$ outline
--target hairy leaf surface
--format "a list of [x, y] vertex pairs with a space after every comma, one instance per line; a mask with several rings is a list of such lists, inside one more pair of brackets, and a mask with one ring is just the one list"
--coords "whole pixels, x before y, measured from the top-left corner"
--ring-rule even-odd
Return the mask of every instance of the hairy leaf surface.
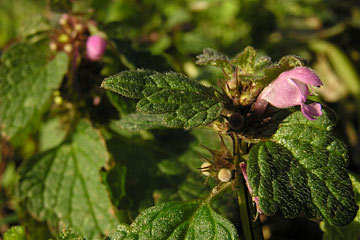
[[159, 114], [137, 113], [132, 113], [127, 115], [126, 115], [119, 120], [115, 120], [110, 123], [110, 128], [111, 128], [116, 131], [118, 129], [122, 129], [136, 132], [142, 130], [147, 130], [162, 127], [165, 119], [165, 117], [163, 114]]
[[203, 51], [203, 54], [197, 56], [197, 59], [199, 59], [195, 62], [200, 65], [209, 65], [219, 67], [223, 69], [225, 73], [229, 76], [231, 76], [233, 69], [232, 65], [228, 57], [225, 55], [213, 49], [209, 48], [205, 48]]
[[207, 125], [218, 118], [222, 110], [221, 100], [216, 96], [213, 88], [206, 87], [194, 81], [192, 81], [183, 75], [174, 72], [160, 73], [149, 70], [138, 70], [136, 71], [125, 71], [104, 80], [102, 87], [128, 97], [141, 100], [137, 104], [137, 109], [142, 112], [152, 114], [163, 114], [164, 118], [163, 124], [168, 127], [189, 129], [201, 125]]
[[58, 88], [62, 80], [67, 69], [68, 61], [68, 56], [64, 53], [58, 53], [51, 61], [47, 42], [39, 42], [34, 44], [22, 43], [17, 44], [11, 47], [2, 55], [0, 69], [0, 130], [2, 135], [12, 140], [17, 137], [25, 135], [29, 130], [29, 124], [35, 119], [39, 117], [50, 97], [53, 90]]
[[249, 182], [254, 196], [258, 196], [260, 207], [266, 215], [274, 215], [279, 208], [287, 219], [295, 217], [303, 210], [309, 218], [319, 220], [323, 218], [335, 225], [347, 225], [354, 219], [358, 209], [355, 201], [351, 183], [346, 170], [348, 158], [345, 145], [339, 140], [334, 137], [330, 131], [334, 125], [330, 114], [323, 109], [323, 115], [317, 121], [311, 121], [304, 118], [301, 112], [296, 112], [284, 119], [276, 133], [272, 136], [271, 141], [261, 142], [251, 149], [249, 156], [248, 169]]
[[226, 76], [233, 78], [234, 69], [237, 68], [238, 77], [245, 82], [250, 81], [262, 88], [266, 86], [279, 76], [282, 72], [287, 71], [296, 67], [299, 67], [304, 65], [300, 57], [290, 55], [282, 57], [279, 61], [273, 63], [269, 57], [265, 56], [258, 56], [256, 50], [250, 46], [244, 49], [241, 53], [231, 60], [226, 56], [212, 49], [204, 49], [203, 54], [197, 56], [198, 59], [197, 64], [204, 65], [210, 65], [218, 67], [222, 69]]
[[117, 232], [114, 233], [107, 239], [112, 240], [145, 239], [163, 240], [161, 239], [192, 239], [196, 240], [207, 239], [205, 240], [214, 239], [220, 240], [223, 239], [239, 239], [235, 228], [232, 223], [214, 211], [208, 204], [201, 201], [191, 201], [189, 202], [170, 202], [157, 205], [146, 210], [140, 214], [130, 226], [124, 225], [119, 225]]
[[86, 240], [85, 238], [78, 234], [72, 232], [71, 229], [67, 229], [62, 232], [57, 236], [57, 240]]
[[253, 74], [255, 69], [254, 68], [255, 61], [256, 55], [256, 51], [253, 47], [249, 46], [250, 47], [245, 48], [243, 52], [242, 52], [236, 57], [231, 61], [234, 65], [240, 68], [242, 72], [240, 73], [245, 74]]
[[[355, 239], [359, 239], [360, 237], [360, 211], [358, 211], [356, 216], [354, 220], [348, 225], [346, 226], [334, 226], [325, 221], [320, 223], [320, 227], [324, 233], [323, 236], [323, 240], [340, 240]], [[351, 172], [350, 177], [350, 178], [352, 182], [356, 200], [357, 204], [360, 205], [360, 178], [356, 175], [352, 173]]]
[[89, 239], [99, 238], [100, 234], [108, 233], [113, 229], [117, 222], [107, 193], [105, 187], [101, 184], [99, 172], [101, 167], [107, 162], [108, 156], [104, 142], [98, 133], [93, 129], [89, 123], [81, 120], [78, 124], [70, 140], [55, 148], [39, 154], [28, 160], [21, 170], [20, 189], [20, 197], [25, 200], [28, 211], [36, 218], [40, 220], [52, 220], [54, 216], [63, 221], [66, 225], [71, 227], [74, 231], [82, 234]]

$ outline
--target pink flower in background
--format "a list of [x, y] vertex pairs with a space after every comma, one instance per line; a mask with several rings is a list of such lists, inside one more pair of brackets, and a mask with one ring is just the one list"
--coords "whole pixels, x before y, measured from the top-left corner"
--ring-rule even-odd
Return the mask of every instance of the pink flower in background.
[[97, 35], [93, 35], [88, 38], [86, 44], [86, 48], [87, 56], [90, 60], [95, 61], [96, 61], [102, 58], [103, 55], [106, 47], [106, 40], [103, 38]]
[[316, 120], [316, 117], [322, 116], [321, 105], [318, 103], [305, 104], [308, 95], [312, 95], [309, 89], [313, 86], [320, 87], [322, 83], [318, 76], [310, 69], [306, 67], [298, 67], [282, 73], [272, 82], [266, 87], [263, 90], [258, 97], [256, 102], [254, 105], [254, 112], [258, 115], [262, 115], [266, 108], [268, 103], [278, 108], [287, 108], [299, 105], [301, 106], [301, 111], [306, 118], [310, 120]]

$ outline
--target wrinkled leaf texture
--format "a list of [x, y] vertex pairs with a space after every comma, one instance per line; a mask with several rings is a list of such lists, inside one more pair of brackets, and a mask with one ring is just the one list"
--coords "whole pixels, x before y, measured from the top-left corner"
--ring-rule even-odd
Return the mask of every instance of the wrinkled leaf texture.
[[[218, 118], [222, 110], [222, 105], [221, 100], [217, 97], [213, 88], [204, 86], [196, 82], [189, 79], [185, 76], [174, 72], [160, 73], [150, 70], [138, 70], [136, 71], [124, 71], [116, 75], [105, 79], [101, 85], [106, 89], [115, 92], [124, 96], [140, 100], [137, 104], [137, 110], [141, 112], [153, 114], [162, 114], [165, 120], [161, 122], [165, 127], [190, 129], [190, 128], [202, 125], [206, 125], [212, 122]], [[158, 121], [158, 116], [155, 120]]]
[[208, 240], [212, 239], [221, 240], [232, 240], [239, 239], [235, 228], [232, 223], [214, 211], [207, 203], [197, 200], [198, 201], [182, 202], [170, 202], [157, 205], [146, 210], [140, 214], [130, 226], [124, 225], [120, 225], [115, 233], [114, 233], [107, 238], [109, 240], [119, 240], [142, 239], [154, 240], [177, 239], [185, 239]]
[[15, 142], [20, 142], [26, 133], [30, 131], [31, 123], [40, 117], [53, 91], [59, 87], [64, 76], [67, 70], [68, 62], [68, 56], [64, 53], [58, 53], [52, 60], [48, 47], [47, 41], [41, 41], [33, 44], [27, 43], [19, 43], [12, 46], [4, 52], [1, 59], [0, 72], [0, 131], [3, 136]]
[[39, 153], [27, 161], [22, 167], [20, 173], [21, 178], [19, 188], [20, 196], [25, 202], [27, 209], [32, 216], [41, 221], [52, 221], [56, 218], [64, 222], [66, 226], [71, 227], [74, 231], [83, 235], [88, 239], [98, 239], [101, 234], [108, 235], [118, 222], [116, 218], [104, 185], [100, 181], [99, 171], [105, 164], [109, 157], [103, 140], [97, 131], [93, 129], [89, 122], [83, 120], [78, 123], [74, 132], [70, 139], [60, 145], [45, 152]]
[[299, 111], [291, 114], [281, 123], [277, 131], [270, 140], [261, 142], [251, 149], [249, 154], [248, 169], [249, 182], [254, 196], [258, 196], [261, 210], [267, 215], [274, 215], [279, 208], [286, 218], [294, 218], [304, 211], [308, 218], [316, 220], [325, 219], [333, 225], [348, 225], [354, 218], [358, 209], [354, 196], [351, 182], [346, 170], [348, 159], [346, 145], [332, 135], [331, 131], [334, 125], [330, 112], [323, 110], [324, 115], [315, 121], [306, 120]]

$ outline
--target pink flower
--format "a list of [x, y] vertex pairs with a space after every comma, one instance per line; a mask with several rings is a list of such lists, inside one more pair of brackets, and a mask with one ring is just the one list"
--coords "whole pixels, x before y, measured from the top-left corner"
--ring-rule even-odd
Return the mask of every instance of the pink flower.
[[258, 97], [256, 102], [253, 107], [255, 115], [262, 115], [266, 108], [268, 103], [278, 108], [287, 108], [299, 105], [301, 106], [301, 111], [306, 118], [310, 120], [316, 120], [316, 117], [322, 116], [321, 105], [318, 103], [305, 104], [308, 95], [312, 95], [309, 89], [313, 86], [320, 87], [322, 83], [318, 76], [310, 69], [306, 67], [298, 67], [282, 73], [272, 82], [266, 87], [263, 90]]
[[93, 35], [88, 38], [86, 44], [87, 57], [91, 60], [94, 61], [96, 61], [102, 58], [103, 55], [106, 47], [106, 40], [103, 38], [97, 35]]

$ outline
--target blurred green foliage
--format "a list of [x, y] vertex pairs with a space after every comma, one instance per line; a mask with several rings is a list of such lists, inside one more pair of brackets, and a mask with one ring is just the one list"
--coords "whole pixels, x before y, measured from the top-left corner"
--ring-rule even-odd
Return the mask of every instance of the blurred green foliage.
[[35, 24], [33, 23], [44, 15], [46, 8], [46, 1], [42, 0], [37, 1], [33, 0], [19, 0], [11, 1], [1, 0], [0, 3], [0, 49], [6, 46], [12, 42], [17, 38], [21, 37], [25, 35], [28, 29], [28, 27], [33, 28]]
[[[195, 56], [202, 53], [203, 48], [211, 47], [232, 57], [250, 44], [258, 49], [259, 55], [270, 55], [276, 63], [282, 55], [293, 54], [308, 60], [308, 64], [317, 71], [324, 84], [317, 99], [334, 108], [340, 117], [336, 134], [349, 145], [350, 167], [354, 172], [360, 171], [360, 76], [360, 7], [357, 0], [225, 0], [142, 0], [67, 0], [0, 0], [0, 53], [4, 52], [10, 45], [26, 40], [33, 42], [53, 34], [53, 29], [59, 29], [58, 20], [62, 14], [69, 13], [77, 16], [87, 22], [95, 22], [96, 27], [89, 29], [90, 33], [102, 32], [108, 39], [107, 50], [102, 62], [90, 62], [81, 58], [77, 72], [76, 83], [70, 86], [63, 83], [60, 87], [58, 95], [50, 97], [46, 112], [38, 122], [32, 126], [31, 133], [16, 149], [3, 139], [0, 143], [1, 154], [0, 163], [0, 235], [12, 225], [22, 223], [26, 228], [40, 226], [48, 236], [55, 229], [52, 224], [39, 223], [24, 211], [25, 207], [19, 205], [16, 190], [19, 166], [31, 155], [55, 147], [67, 137], [66, 132], [71, 131], [70, 118], [86, 117], [92, 120], [93, 124], [101, 130], [112, 160], [101, 169], [101, 178], [109, 193], [112, 204], [119, 210], [115, 213], [122, 222], [130, 223], [140, 211], [153, 205], [171, 200], [192, 200], [209, 192], [209, 186], [203, 184], [205, 178], [200, 176], [197, 168], [201, 166], [200, 154], [210, 157], [206, 150], [199, 146], [200, 142], [213, 149], [218, 147], [219, 139], [214, 133], [204, 129], [195, 129], [189, 132], [159, 129], [137, 131], [117, 128], [114, 121], [130, 121], [136, 105], [134, 101], [107, 93], [98, 88], [103, 78], [124, 70], [140, 68], [150, 68], [158, 71], [173, 70], [181, 72], [204, 84], [216, 84], [216, 80], [223, 77], [222, 72], [210, 66], [197, 66]], [[299, 236], [294, 230], [279, 229], [286, 220], [274, 219], [281, 224], [270, 225], [266, 219], [264, 225], [269, 228], [273, 238], [305, 239], [313, 234], [317, 237], [321, 235], [316, 223], [308, 224]], [[214, 202], [214, 208], [237, 224], [237, 212], [231, 194], [226, 194], [224, 200]], [[35, 239], [40, 235], [27, 231], [31, 239]], [[95, 105], [97, 99], [101, 102]], [[68, 102], [74, 102], [75, 107]]]

